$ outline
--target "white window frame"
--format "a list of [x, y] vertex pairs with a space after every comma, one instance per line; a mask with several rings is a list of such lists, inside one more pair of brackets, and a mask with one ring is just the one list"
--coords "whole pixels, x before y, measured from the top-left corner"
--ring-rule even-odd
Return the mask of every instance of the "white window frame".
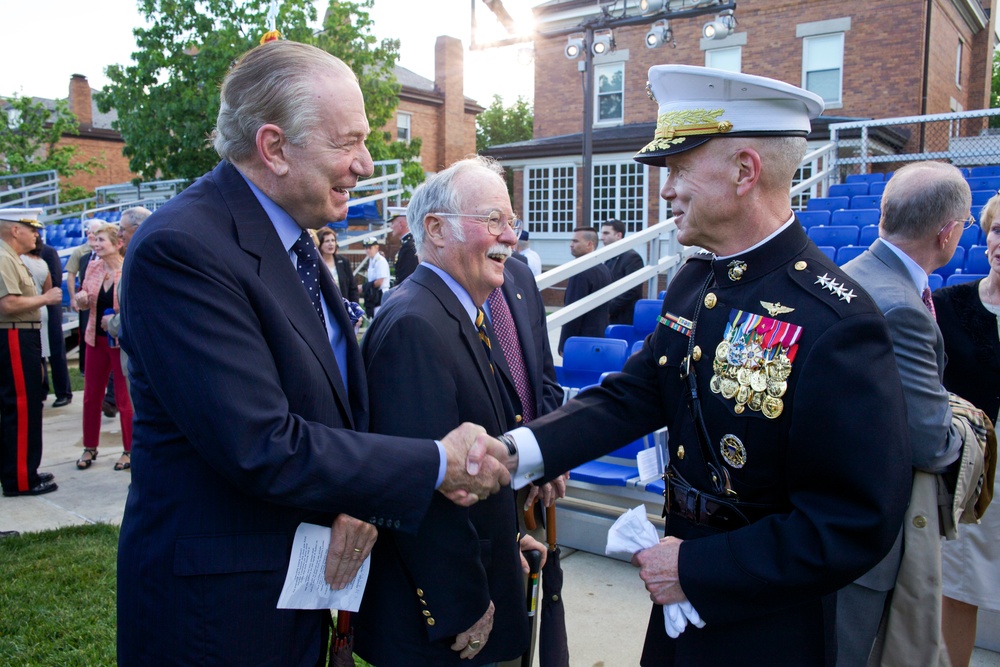
[[535, 238], [561, 238], [571, 234], [576, 225], [577, 166], [571, 163], [541, 163], [525, 165], [523, 169], [523, 183], [524, 201], [522, 215], [526, 229]]
[[[624, 124], [625, 112], [624, 106], [625, 98], [625, 64], [623, 60], [609, 62], [595, 63], [594, 68], [594, 126], [615, 126]], [[601, 119], [600, 111], [602, 95], [600, 91], [600, 79], [603, 72], [612, 73], [621, 70], [621, 78], [622, 82], [621, 89], [615, 93], [605, 93], [605, 95], [619, 95], [621, 99], [621, 112], [618, 118]]]
[[[807, 89], [808, 76], [811, 72], [815, 72], [836, 69], [839, 73], [837, 99], [825, 100], [825, 109], [843, 108], [844, 76], [844, 55], [846, 40], [846, 32], [851, 29], [851, 17], [845, 17], [832, 19], [805, 23], [796, 25], [796, 37], [802, 39], [802, 64], [801, 87]], [[816, 38], [828, 39], [839, 35], [839, 62], [836, 68], [810, 69], [810, 47], [817, 48], [819, 40]]]
[[[709, 49], [705, 50], [705, 66], [717, 69], [724, 69], [725, 71], [742, 72], [742, 46], [735, 46], [713, 49]], [[713, 62], [713, 57], [726, 55], [731, 57], [734, 52], [737, 68], [735, 69], [720, 67], [718, 63]]]
[[[397, 140], [409, 144], [412, 137], [412, 114], [407, 112], [397, 112]], [[400, 130], [405, 128], [405, 138], [400, 135]]]
[[646, 228], [648, 170], [646, 166], [632, 160], [630, 155], [621, 155], [614, 158], [595, 161], [592, 166], [592, 214], [594, 226], [598, 226], [605, 220], [612, 218], [620, 220], [625, 224], [627, 234], [639, 232]]
[[960, 38], [958, 40], [956, 54], [955, 79], [955, 84], [958, 89], [962, 89], [963, 64], [964, 46], [964, 41]]
[[[838, 75], [836, 99], [824, 99], [825, 107], [829, 109], [843, 107], [843, 83], [844, 73], [843, 69], [844, 39], [844, 33], [833, 33], [831, 34], [811, 36], [803, 38], [803, 54], [802, 87], [808, 90], [808, 78], [811, 73], [817, 72], [836, 71]], [[836, 67], [827, 67], [810, 69], [809, 62], [813, 51], [820, 49], [820, 40], [827, 44], [839, 37], [839, 61]], [[837, 55], [825, 56], [831, 59], [835, 59]]]

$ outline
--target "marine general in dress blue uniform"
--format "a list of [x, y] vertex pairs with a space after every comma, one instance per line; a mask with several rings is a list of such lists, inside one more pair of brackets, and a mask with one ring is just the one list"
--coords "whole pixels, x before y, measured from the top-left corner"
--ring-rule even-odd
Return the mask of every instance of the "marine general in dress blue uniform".
[[[507, 435], [492, 450], [517, 472], [518, 484], [537, 476], [550, 477], [667, 425], [670, 460], [665, 476], [666, 539], [632, 558], [654, 602], [642, 658], [642, 665], [832, 665], [835, 657], [834, 592], [874, 565], [890, 548], [901, 523], [911, 484], [904, 465], [910, 456], [901, 386], [886, 325], [874, 302], [809, 240], [790, 207], [789, 189], [804, 152], [811, 119], [822, 113], [822, 101], [811, 93], [771, 79], [688, 66], [669, 65], [650, 68], [648, 91], [660, 105], [654, 140], [635, 156], [639, 162], [669, 169], [660, 195], [671, 204], [680, 243], [705, 249], [685, 264], [669, 285], [658, 326], [623, 369], [561, 409]], [[662, 605], [690, 602], [705, 622], [703, 629], [689, 625], [675, 640], [666, 635]]]

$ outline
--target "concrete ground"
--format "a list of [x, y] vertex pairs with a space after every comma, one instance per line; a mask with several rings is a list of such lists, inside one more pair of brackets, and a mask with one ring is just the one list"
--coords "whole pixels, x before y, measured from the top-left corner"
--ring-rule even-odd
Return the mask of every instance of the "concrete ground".
[[[15, 530], [23, 532], [48, 530], [65, 526], [101, 522], [120, 524], [130, 479], [129, 472], [116, 472], [111, 469], [122, 450], [119, 420], [103, 417], [98, 459], [88, 470], [78, 471], [74, 463], [81, 454], [82, 392], [76, 392], [72, 404], [58, 409], [51, 408], [51, 396], [43, 412], [44, 451], [41, 470], [54, 473], [59, 488], [56, 492], [37, 497], [12, 498], [0, 497], [0, 531]], [[565, 580], [563, 595], [566, 611], [571, 665], [583, 667], [613, 667], [638, 664], [650, 606], [649, 599], [635, 568], [627, 563], [579, 551], [565, 550], [562, 561]], [[973, 657], [972, 667], [1000, 667], [1000, 654], [980, 648]], [[981, 632], [993, 648], [1000, 651], [998, 635]]]

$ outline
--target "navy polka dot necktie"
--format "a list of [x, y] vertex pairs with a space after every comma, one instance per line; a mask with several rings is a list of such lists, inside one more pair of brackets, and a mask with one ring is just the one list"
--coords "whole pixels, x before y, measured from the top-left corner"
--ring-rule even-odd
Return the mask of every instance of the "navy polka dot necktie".
[[319, 255], [307, 231], [303, 231], [292, 247], [297, 256], [297, 271], [300, 279], [325, 329], [326, 326], [325, 317], [323, 312], [319, 279]]

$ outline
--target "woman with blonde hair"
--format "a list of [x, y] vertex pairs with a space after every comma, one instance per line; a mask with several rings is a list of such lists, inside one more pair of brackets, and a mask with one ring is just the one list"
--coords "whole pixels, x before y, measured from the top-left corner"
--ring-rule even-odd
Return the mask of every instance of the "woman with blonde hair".
[[[940, 289], [933, 295], [938, 324], [942, 334], [948, 361], [944, 372], [944, 385], [951, 392], [971, 402], [996, 423], [1000, 414], [1000, 194], [991, 197], [979, 215], [980, 226], [985, 234], [989, 271], [985, 278]], [[976, 639], [978, 609], [1000, 612], [1000, 578], [997, 574], [1000, 563], [1000, 512], [994, 498], [994, 508], [987, 511], [979, 525], [962, 525], [957, 540], [942, 541], [942, 582], [943, 586], [942, 625], [945, 641], [953, 667], [968, 667]]]
[[83, 428], [83, 454], [77, 462], [78, 469], [88, 469], [97, 457], [97, 451], [100, 435], [102, 402], [109, 377], [113, 372], [115, 393], [119, 413], [124, 451], [114, 466], [114, 470], [126, 470], [130, 468], [133, 411], [124, 376], [117, 341], [107, 333], [107, 320], [119, 310], [118, 293], [124, 250], [117, 225], [105, 224], [95, 232], [94, 257], [89, 264], [81, 288], [74, 298], [79, 309], [93, 311], [84, 334], [87, 361], [84, 379]]

